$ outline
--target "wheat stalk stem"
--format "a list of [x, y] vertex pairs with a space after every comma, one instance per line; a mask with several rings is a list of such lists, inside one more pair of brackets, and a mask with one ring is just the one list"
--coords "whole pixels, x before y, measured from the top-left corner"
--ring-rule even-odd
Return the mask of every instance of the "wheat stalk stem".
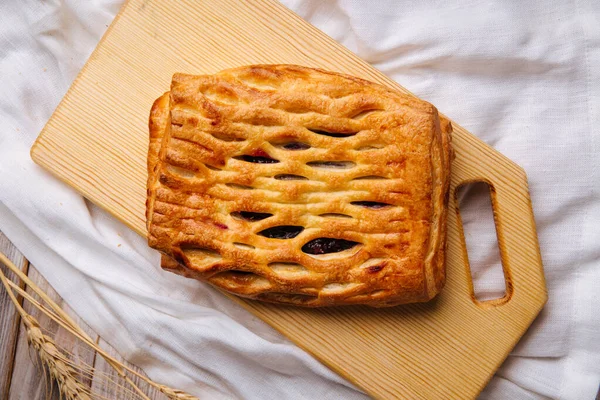
[[[8, 294], [11, 300], [15, 306], [27, 330], [27, 339], [29, 344], [36, 349], [42, 361], [48, 368], [49, 373], [56, 381], [62, 394], [68, 399], [91, 400], [89, 393], [89, 389], [78, 381], [76, 377], [77, 373], [70, 364], [65, 362], [64, 356], [56, 346], [53, 340], [42, 332], [39, 325], [35, 319], [26, 312], [17, 299], [10, 286], [9, 281], [2, 270], [0, 270], [0, 279]], [[5, 265], [4, 255], [0, 252], [0, 257]], [[16, 267], [9, 259], [10, 266]]]
[[[75, 378], [77, 372], [72, 368], [71, 363], [57, 347], [51, 338], [43, 334], [38, 322], [21, 306], [13, 290], [16, 292], [64, 329], [89, 346], [104, 358], [115, 370], [134, 390], [143, 400], [152, 400], [126, 375], [125, 370], [133, 374], [163, 393], [169, 398], [175, 400], [198, 400], [197, 398], [186, 393], [157, 383], [143, 375], [121, 363], [98, 346], [94, 340], [59, 306], [48, 296], [0, 251], [0, 261], [4, 264], [14, 273], [46, 303], [50, 308], [41, 303], [15, 283], [8, 279], [2, 270], [0, 270], [0, 278], [27, 329], [28, 341], [38, 352], [42, 361], [47, 365], [51, 375], [59, 384], [59, 388], [68, 399], [89, 400], [89, 389]], [[76, 381], [80, 386], [74, 385]]]
[[[73, 319], [44, 292], [24, 273], [5, 255], [0, 251], [0, 261], [4, 264], [14, 273], [42, 299], [46, 303], [51, 306], [56, 313], [67, 323], [77, 330], [82, 330]], [[83, 331], [81, 331], [82, 335], [88, 338], [89, 341], [93, 340]]]
[[[125, 369], [129, 372], [134, 374], [159, 390], [170, 398], [179, 400], [194, 399], [194, 397], [187, 394], [187, 393], [164, 386], [150, 380], [136, 371], [124, 365], [97, 346], [97, 344], [80, 335], [79, 330], [74, 330], [60, 319], [55, 317], [51, 310], [49, 310], [42, 304], [41, 304], [24, 290], [13, 282], [8, 281], [8, 285], [16, 291], [21, 296], [39, 309], [44, 314], [55, 321], [64, 329], [93, 348], [108, 362], [115, 368], [121, 377], [125, 379], [135, 390], [137, 387], [133, 381], [131, 381], [121, 369]], [[147, 399], [145, 392], [138, 393]]]
[[[50, 318], [57, 322], [60, 326], [79, 339], [87, 344], [103, 357], [132, 388], [145, 400], [151, 400], [125, 373], [123, 368], [133, 371], [128, 368], [112, 357], [101, 349], [97, 345], [82, 328], [75, 323], [57, 304], [40, 289], [18, 268], [5, 255], [0, 252], [0, 260], [31, 288], [37, 294], [59, 315], [53, 315], [53, 313], [34, 299], [25, 291], [16, 284], [10, 285], [9, 281], [6, 277], [2, 280], [7, 291], [12, 292], [11, 287], [15, 290], [39, 309]], [[142, 375], [135, 373], [150, 384], [158, 385]], [[28, 315], [22, 307], [19, 307], [21, 316], [24, 318]], [[16, 298], [14, 295], [10, 299]]]

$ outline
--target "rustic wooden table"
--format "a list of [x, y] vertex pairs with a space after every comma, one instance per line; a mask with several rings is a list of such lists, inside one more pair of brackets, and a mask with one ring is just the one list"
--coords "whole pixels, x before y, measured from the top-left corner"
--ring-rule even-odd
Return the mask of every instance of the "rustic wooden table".
[[[26, 337], [18, 315], [4, 288], [0, 286], [0, 399], [21, 400], [60, 399], [58, 389], [50, 384], [44, 374], [34, 352], [29, 349]], [[95, 352], [83, 351], [77, 340], [64, 330], [56, 325], [52, 325], [49, 320], [33, 307], [26, 304], [25, 308], [32, 315], [37, 318], [41, 325], [56, 333], [55, 338], [66, 350], [77, 355], [79, 359], [94, 367], [95, 375], [86, 382], [92, 389], [96, 393], [104, 398], [112, 399], [123, 398], [115, 390], [114, 385], [108, 383], [106, 374], [117, 382], [120, 378], [101, 356], [95, 357]], [[91, 337], [95, 338], [100, 347], [124, 363], [141, 372], [141, 370], [124, 361], [110, 345], [102, 339], [62, 301], [60, 297], [40, 274], [4, 235], [0, 231], [0, 250], [28, 275], [30, 279], [67, 312]], [[144, 389], [151, 399], [165, 399], [165, 396], [145, 385]], [[0, 264], [3, 271], [7, 274], [7, 268]], [[103, 379], [96, 379], [100, 375]]]

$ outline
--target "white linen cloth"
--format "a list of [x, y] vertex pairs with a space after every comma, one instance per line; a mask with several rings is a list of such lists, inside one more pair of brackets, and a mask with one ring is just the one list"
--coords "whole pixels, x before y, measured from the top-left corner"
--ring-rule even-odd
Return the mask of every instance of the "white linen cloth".
[[[594, 399], [600, 380], [600, 294], [600, 205], [598, 189], [600, 182], [600, 8], [595, 0], [557, 1], [354, 1], [284, 0], [285, 5], [421, 97], [433, 102], [440, 110], [525, 168], [528, 175], [549, 292], [548, 305], [481, 395], [482, 399]], [[29, 148], [120, 7], [121, 0], [63, 1], [3, 0], [0, 5], [0, 228], [85, 321], [129, 360], [142, 367], [151, 378], [207, 399], [361, 399], [367, 397], [259, 320], [206, 285], [161, 271], [157, 253], [147, 248], [146, 241], [30, 161]], [[485, 263], [477, 279], [490, 275], [495, 286], [493, 232], [482, 230], [474, 218], [464, 222], [481, 244], [474, 250]]]

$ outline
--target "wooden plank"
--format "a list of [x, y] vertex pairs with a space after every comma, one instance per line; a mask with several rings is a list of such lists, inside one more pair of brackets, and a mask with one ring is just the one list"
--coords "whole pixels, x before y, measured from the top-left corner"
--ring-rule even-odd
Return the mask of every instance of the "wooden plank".
[[[546, 300], [546, 290], [526, 178], [523, 170], [455, 123], [454, 146], [457, 155], [453, 163], [452, 192], [448, 221], [448, 279], [443, 293], [432, 303], [379, 310], [357, 307], [320, 310], [308, 310], [233, 299], [281, 332], [325, 364], [375, 397], [390, 398], [473, 398], [480, 391], [539, 312]], [[130, 0], [124, 7], [41, 134], [32, 150], [33, 159], [124, 222], [141, 235], [145, 235], [147, 120], [150, 107], [155, 98], [168, 89], [173, 72], [210, 73], [241, 65], [257, 63], [290, 63], [339, 71], [374, 81], [400, 91], [407, 91], [275, 1]], [[477, 180], [490, 182], [501, 256], [507, 287], [507, 296], [494, 302], [480, 303], [474, 297], [454, 189], [463, 183]]]
[[[99, 354], [96, 358], [94, 367], [95, 369], [94, 378], [92, 384], [92, 389], [93, 393], [111, 399], [121, 399], [133, 397], [135, 393], [129, 384], [103, 359]], [[148, 384], [140, 378], [128, 372], [127, 375], [133, 382], [139, 388], [150, 398], [154, 400], [162, 400], [167, 398], [164, 394]], [[139, 368], [128, 362], [122, 357], [117, 352], [111, 345], [101, 338], [97, 344], [110, 355], [125, 365], [131, 368], [145, 376], [145, 373]]]
[[[43, 371], [35, 351], [30, 350], [27, 340], [25, 328], [21, 325], [17, 345], [9, 395], [8, 399], [25, 399], [29, 400], [46, 399], [50, 392], [52, 399], [59, 399], [57, 386], [48, 384], [50, 381]], [[68, 332], [42, 313], [36, 308], [25, 301], [24, 307], [28, 313], [37, 319], [41, 326], [55, 341], [60, 347], [73, 354], [72, 359], [78, 363], [83, 362], [90, 366], [94, 365], [95, 352], [88, 347], [83, 345]], [[34, 267], [30, 265], [28, 275], [30, 279], [54, 301], [87, 333], [96, 340], [98, 336], [85, 322], [78, 317]], [[79, 376], [81, 382], [91, 387], [91, 377]], [[27, 292], [33, 295], [33, 291], [28, 287]]]
[[[11, 379], [18, 334], [18, 330], [20, 318], [15, 308], [6, 291], [0, 287], [0, 394], [0, 398], [4, 399], [8, 397]], [[4, 253], [14, 264], [26, 273], [28, 264], [26, 259], [6, 237], [1, 231], [0, 234], [0, 252]], [[9, 271], [4, 265], [0, 265], [0, 267], [7, 277], [17, 283], [15, 274]]]

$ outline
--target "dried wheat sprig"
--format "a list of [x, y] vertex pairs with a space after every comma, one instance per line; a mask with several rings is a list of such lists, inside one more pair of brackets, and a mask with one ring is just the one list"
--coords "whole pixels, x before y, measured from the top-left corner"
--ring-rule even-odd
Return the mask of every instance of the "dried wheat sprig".
[[48, 336], [43, 334], [37, 321], [29, 315], [22, 315], [23, 321], [27, 329], [27, 338], [28, 342], [37, 352], [42, 362], [46, 367], [52, 378], [57, 382], [60, 392], [66, 399], [81, 400], [91, 400], [90, 389], [81, 383], [77, 378], [77, 372], [70, 364], [62, 352], [57, 347], [52, 339]]
[[[144, 380], [145, 382], [154, 387], [164, 394], [170, 399], [177, 400], [197, 400], [197, 398], [179, 390], [173, 389], [150, 380], [143, 375], [121, 363], [105, 352], [101, 348], [97, 347], [96, 343], [79, 334], [79, 330], [75, 331], [73, 328], [62, 321], [61, 318], [35, 299], [18, 285], [9, 280], [8, 285], [26, 300], [37, 308], [47, 316], [55, 321], [64, 329], [98, 352], [119, 374], [125, 380], [135, 389], [141, 390], [126, 376], [123, 370], [126, 370]], [[139, 394], [147, 398], [143, 392]]]
[[[83, 329], [50, 298], [0, 251], [0, 260], [46, 303], [49, 307], [39, 302], [19, 286], [7, 278], [0, 269], [0, 278], [11, 299], [21, 316], [26, 327], [30, 344], [40, 353], [40, 358], [47, 367], [51, 375], [59, 384], [60, 389], [68, 399], [88, 400], [91, 393], [88, 388], [76, 379], [77, 372], [72, 366], [70, 361], [56, 346], [52, 339], [41, 331], [39, 324], [20, 304], [15, 295], [13, 290], [37, 308], [64, 329], [86, 344], [103, 357], [115, 370], [121, 378], [125, 380], [142, 399], [150, 400], [144, 392], [126, 375], [125, 371], [132, 373], [173, 400], [198, 400], [197, 398], [184, 392], [157, 383], [123, 364], [107, 353], [96, 344]], [[79, 383], [79, 387], [75, 387], [75, 383]]]
[[[91, 388], [79, 381], [78, 376], [87, 375], [91, 378], [95, 373], [94, 368], [84, 363], [76, 363], [68, 357], [69, 352], [61, 349], [49, 335], [45, 334], [38, 321], [23, 308], [17, 308], [26, 329], [26, 335], [29, 345], [38, 352], [39, 358], [42, 362], [42, 366], [56, 382], [60, 392], [66, 399], [90, 400], [102, 397], [91, 392]], [[139, 394], [127, 388], [108, 378], [107, 380], [112, 382], [114, 386], [119, 388], [139, 397]], [[7, 281], [11, 286], [15, 285], [12, 281]], [[23, 292], [18, 294], [27, 293]]]
[[62, 395], [69, 400], [91, 400], [88, 388], [76, 379], [77, 372], [65, 359], [64, 355], [60, 352], [51, 338], [43, 334], [37, 321], [25, 311], [10, 288], [7, 278], [0, 269], [0, 279], [6, 289], [11, 300], [15, 306], [27, 330], [27, 338], [28, 342], [38, 353], [42, 362], [50, 374], [56, 381]]

